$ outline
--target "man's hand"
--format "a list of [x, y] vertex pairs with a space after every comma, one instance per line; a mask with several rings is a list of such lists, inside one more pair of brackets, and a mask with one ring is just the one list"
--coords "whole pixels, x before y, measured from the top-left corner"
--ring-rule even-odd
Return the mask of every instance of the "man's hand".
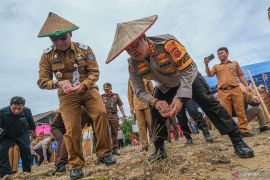
[[163, 100], [158, 100], [155, 104], [155, 108], [160, 111], [167, 111], [167, 110], [169, 107], [167, 102]]
[[87, 89], [86, 85], [82, 84], [84, 83], [80, 83], [75, 87], [75, 91], [73, 91], [77, 94], [80, 94], [85, 92]]
[[205, 65], [209, 65], [208, 64], [210, 61], [208, 57], [205, 57], [204, 60]]
[[175, 98], [170, 106], [172, 107], [172, 117], [176, 116], [180, 110], [181, 110], [183, 105], [182, 101], [178, 98]]
[[130, 112], [133, 116], [135, 113], [135, 112], [134, 108], [130, 108]]

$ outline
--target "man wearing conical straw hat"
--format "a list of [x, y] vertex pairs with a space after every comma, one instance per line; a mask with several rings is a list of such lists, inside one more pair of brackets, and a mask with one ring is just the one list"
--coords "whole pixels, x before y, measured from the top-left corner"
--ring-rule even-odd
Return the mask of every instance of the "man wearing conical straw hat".
[[[82, 129], [80, 124], [81, 105], [84, 106], [87, 112], [93, 121], [94, 128], [96, 132], [97, 141], [96, 142], [96, 152], [98, 159], [98, 163], [109, 165], [115, 164], [115, 160], [111, 153], [111, 142], [106, 112], [100, 95], [96, 83], [99, 77], [99, 68], [94, 54], [90, 47], [79, 43], [71, 42], [72, 32], [80, 28], [59, 16], [50, 12], [48, 17], [39, 33], [38, 37], [49, 37], [52, 42], [52, 46], [46, 49], [41, 57], [39, 68], [39, 78], [37, 84], [42, 89], [58, 89], [58, 94], [60, 105], [60, 110], [66, 130], [64, 138], [68, 154], [68, 161], [72, 168], [70, 174], [71, 179], [83, 178], [83, 173], [82, 168], [85, 163], [81, 148]], [[53, 80], [53, 75], [56, 77]]]
[[[237, 125], [231, 118], [227, 112], [215, 99], [209, 92], [209, 88], [202, 75], [198, 72], [196, 64], [187, 52], [184, 46], [174, 37], [169, 34], [149, 37], [146, 37], [145, 32], [157, 21], [157, 15], [117, 24], [115, 36], [111, 49], [107, 58], [106, 63], [113, 61], [119, 54], [125, 50], [131, 56], [128, 60], [129, 64], [129, 74], [133, 84], [136, 94], [139, 99], [144, 101], [152, 106], [151, 110], [152, 114], [152, 129], [154, 140], [155, 152], [148, 159], [149, 162], [162, 159], [167, 157], [164, 145], [164, 139], [167, 134], [165, 123], [166, 121], [165, 117], [174, 116], [178, 113], [185, 113], [185, 101], [191, 98], [196, 101], [223, 136], [227, 134], [230, 138], [234, 147], [235, 152], [239, 157], [248, 158], [255, 156], [253, 150], [248, 146], [244, 142], [240, 136]], [[157, 84], [153, 96], [145, 90], [143, 79], [147, 79], [154, 80]]]

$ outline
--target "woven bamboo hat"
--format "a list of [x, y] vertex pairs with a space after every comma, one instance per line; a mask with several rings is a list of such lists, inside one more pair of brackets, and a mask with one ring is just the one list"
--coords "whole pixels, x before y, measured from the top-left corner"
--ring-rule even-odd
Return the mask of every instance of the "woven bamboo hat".
[[154, 24], [158, 17], [157, 15], [153, 15], [153, 16], [146, 17], [144, 18], [126, 22], [120, 23], [117, 24], [116, 32], [115, 35], [113, 43], [108, 55], [106, 62], [106, 64], [110, 63], [113, 60], [121, 53], [131, 44], [135, 41], [143, 34]]
[[38, 35], [38, 37], [56, 36], [58, 36], [66, 33], [69, 32], [79, 29], [79, 27], [72, 23], [57, 15], [51, 12], [50, 12]]

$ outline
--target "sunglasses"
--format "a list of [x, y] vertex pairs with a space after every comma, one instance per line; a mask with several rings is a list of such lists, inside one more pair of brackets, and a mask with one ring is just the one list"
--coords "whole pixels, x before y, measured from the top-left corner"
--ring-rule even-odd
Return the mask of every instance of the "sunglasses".
[[62, 40], [60, 41], [65, 41], [67, 38], [68, 37], [67, 34], [63, 34], [65, 35], [55, 36], [50, 37], [51, 40], [53, 41]]

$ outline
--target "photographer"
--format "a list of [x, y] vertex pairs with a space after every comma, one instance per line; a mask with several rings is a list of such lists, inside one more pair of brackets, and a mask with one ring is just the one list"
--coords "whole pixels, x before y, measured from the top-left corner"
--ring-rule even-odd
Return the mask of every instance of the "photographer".
[[0, 155], [1, 153], [0, 160], [0, 177], [4, 177], [6, 175], [11, 173], [11, 169], [8, 157], [8, 149], [16, 144], [17, 144], [19, 148], [22, 161], [23, 168], [23, 172], [31, 172], [31, 156], [30, 145], [29, 130], [35, 130], [35, 123], [34, 123], [31, 111], [29, 108], [25, 107], [25, 100], [23, 97], [15, 96], [10, 100], [10, 106], [4, 108], [0, 110]]

